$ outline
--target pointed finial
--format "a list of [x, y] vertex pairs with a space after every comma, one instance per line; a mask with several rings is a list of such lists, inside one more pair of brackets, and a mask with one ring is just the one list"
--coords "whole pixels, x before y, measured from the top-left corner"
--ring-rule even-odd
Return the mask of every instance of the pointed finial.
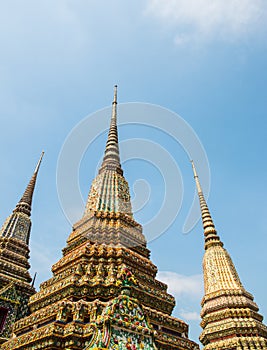
[[44, 151], [42, 151], [41, 155], [38, 162], [34, 172], [35, 173], [33, 174], [38, 173], [42, 160], [43, 159]]
[[33, 194], [38, 173], [40, 166], [44, 153], [44, 151], [42, 151], [40, 158], [35, 169], [32, 177], [23, 195], [14, 210], [14, 212], [22, 212], [30, 216], [31, 214], [31, 207]]
[[193, 159], [192, 161], [191, 159], [192, 169], [193, 167], [193, 172], [195, 180], [198, 193], [202, 193], [202, 190], [199, 180], [196, 169], [194, 163]]
[[117, 128], [117, 85], [115, 85], [114, 88], [114, 96], [112, 104], [112, 109], [111, 124], [116, 125]]
[[196, 182], [197, 191], [198, 193], [203, 225], [204, 230], [205, 242], [205, 249], [206, 249], [211, 245], [218, 244], [222, 246], [223, 246], [223, 243], [221, 242], [216, 230], [210, 213], [205, 199], [202, 190], [198, 176], [193, 160], [191, 160], [195, 182]]
[[123, 172], [121, 168], [119, 152], [118, 138], [117, 123], [117, 85], [115, 85], [114, 88], [114, 96], [112, 104], [112, 113], [108, 137], [106, 144], [105, 152], [102, 164], [100, 169], [99, 172], [100, 173], [105, 169], [114, 170], [121, 174], [123, 174]]
[[117, 85], [114, 85], [114, 95], [113, 104], [115, 104], [116, 103], [117, 105]]

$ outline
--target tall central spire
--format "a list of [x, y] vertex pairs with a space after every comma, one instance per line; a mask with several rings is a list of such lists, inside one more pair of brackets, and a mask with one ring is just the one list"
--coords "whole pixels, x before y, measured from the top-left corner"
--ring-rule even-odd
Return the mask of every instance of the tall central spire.
[[[133, 217], [129, 185], [123, 174], [123, 171], [120, 162], [117, 122], [117, 87], [115, 84], [110, 125], [102, 163], [98, 173], [91, 185], [83, 217], [73, 227], [74, 229], [70, 236], [68, 242], [75, 242], [82, 235], [94, 241], [117, 244], [134, 247], [143, 254], [148, 256], [149, 253], [146, 247], [146, 242], [143, 234], [141, 225], [136, 222]], [[89, 222], [91, 223], [89, 229]]]
[[90, 190], [85, 213], [86, 215], [92, 213], [105, 213], [111, 215], [123, 214], [132, 217], [129, 186], [123, 175], [123, 171], [120, 162], [117, 125], [117, 84], [114, 87], [114, 96], [112, 106], [112, 112], [110, 126], [102, 164], [99, 170], [99, 173], [93, 182]]
[[191, 161], [199, 199], [203, 224], [205, 241], [205, 253], [203, 259], [203, 268], [205, 295], [202, 301], [202, 309], [201, 314], [202, 320], [201, 324], [203, 331], [200, 336], [200, 340], [204, 346], [204, 350], [212, 350], [217, 349], [224, 350], [267, 349], [267, 328], [262, 322], [263, 318], [258, 312], [259, 310], [257, 305], [253, 300], [253, 296], [246, 291], [241, 282], [232, 260], [229, 254], [224, 247], [217, 233], [207, 205], [193, 161]]
[[117, 119], [117, 85], [115, 85], [114, 88], [114, 96], [112, 104], [112, 112], [110, 125], [108, 137], [106, 144], [105, 152], [101, 168], [100, 167], [99, 173], [100, 173], [107, 169], [116, 171], [120, 174], [124, 174], [121, 168], [119, 150], [118, 140]]

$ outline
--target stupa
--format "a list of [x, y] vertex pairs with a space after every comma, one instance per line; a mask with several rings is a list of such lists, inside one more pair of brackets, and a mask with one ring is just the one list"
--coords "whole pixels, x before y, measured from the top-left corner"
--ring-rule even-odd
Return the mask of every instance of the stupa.
[[246, 291], [241, 282], [232, 259], [227, 251], [218, 235], [201, 188], [200, 182], [193, 161], [192, 163], [194, 176], [200, 203], [204, 231], [205, 245], [205, 251], [203, 259], [203, 267], [205, 294], [201, 303], [202, 307], [201, 315], [202, 319], [201, 325], [203, 330], [200, 336], [200, 340], [204, 346], [202, 350], [250, 350], [254, 349], [261, 350], [267, 349], [267, 327], [262, 323], [263, 317], [258, 313], [259, 309], [254, 300], [253, 295]]
[[166, 350], [196, 350], [200, 347], [188, 338], [188, 325], [183, 321], [171, 316], [175, 303], [174, 297], [167, 292], [167, 285], [156, 279], [157, 267], [151, 262], [146, 240], [142, 232], [142, 226], [134, 219], [131, 206], [129, 186], [124, 176], [120, 161], [117, 126], [117, 89], [115, 85], [111, 121], [103, 161], [98, 174], [92, 183], [83, 217], [74, 225], [61, 259], [52, 266], [52, 278], [42, 283], [38, 292], [30, 297], [29, 304], [30, 314], [16, 322], [13, 328], [13, 337], [2, 345], [2, 350], [69, 349], [128, 349], [135, 350], [140, 349], [149, 350], [153, 349]]
[[35, 293], [31, 277], [28, 271], [30, 267], [29, 260], [29, 243], [31, 227], [31, 209], [34, 190], [39, 169], [43, 156], [43, 152], [28, 185], [22, 197], [11, 214], [6, 220], [1, 229], [0, 234], [0, 344], [7, 340], [12, 335], [12, 328], [15, 321], [27, 315], [29, 311], [28, 306], [29, 297]]

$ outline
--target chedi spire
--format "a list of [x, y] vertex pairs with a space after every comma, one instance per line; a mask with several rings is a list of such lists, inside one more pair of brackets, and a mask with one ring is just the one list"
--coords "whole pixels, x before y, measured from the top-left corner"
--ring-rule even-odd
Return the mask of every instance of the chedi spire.
[[115, 85], [114, 88], [114, 96], [112, 104], [112, 112], [108, 137], [106, 144], [105, 152], [101, 168], [100, 167], [99, 173], [100, 173], [106, 170], [114, 170], [121, 174], [123, 174], [123, 172], [121, 168], [119, 150], [118, 140], [117, 119], [117, 85]]
[[31, 179], [23, 195], [14, 210], [14, 212], [23, 212], [28, 215], [30, 216], [31, 214], [31, 208], [34, 190], [38, 173], [42, 160], [44, 154], [44, 150], [41, 154], [40, 158], [35, 169]]
[[22, 197], [11, 214], [6, 220], [0, 231], [0, 344], [6, 340], [12, 335], [14, 322], [22, 318], [28, 314], [28, 303], [29, 297], [35, 293], [35, 289], [31, 283], [32, 279], [29, 272], [30, 267], [29, 260], [29, 241], [31, 226], [31, 219], [30, 219], [33, 194], [40, 165], [43, 156], [43, 152], [31, 179]]
[[201, 325], [203, 330], [200, 336], [200, 340], [204, 346], [203, 350], [212, 350], [216, 349], [225, 350], [234, 349], [238, 350], [263, 349], [267, 349], [267, 327], [262, 323], [263, 317], [258, 313], [259, 309], [252, 295], [246, 291], [241, 282], [235, 267], [229, 254], [224, 247], [217, 233], [201, 188], [200, 182], [193, 161], [192, 162], [193, 171], [199, 198], [205, 239], [205, 253], [203, 259], [203, 269], [205, 294], [201, 303], [202, 307], [201, 315], [202, 319]]
[[[68, 239], [68, 243], [72, 244], [82, 237], [87, 240], [109, 243], [116, 245], [130, 246], [134, 249], [139, 251], [147, 256], [150, 255], [146, 247], [145, 249], [146, 242], [143, 234], [141, 225], [134, 220], [132, 210], [129, 184], [123, 175], [123, 171], [120, 163], [119, 146], [117, 124], [117, 85], [115, 85], [110, 124], [102, 163], [98, 173], [91, 185], [83, 217], [73, 227], [73, 231]], [[131, 235], [128, 234], [131, 229]]]
[[31, 225], [30, 215], [31, 217], [31, 208], [33, 196], [34, 191], [37, 177], [40, 166], [44, 153], [42, 152], [39, 160], [32, 176], [29, 182], [23, 195], [10, 216], [6, 220], [0, 232], [0, 236], [7, 237], [13, 237], [24, 240], [27, 244], [29, 240], [30, 229]]
[[129, 187], [127, 182], [123, 175], [123, 171], [120, 162], [117, 125], [117, 84], [114, 87], [114, 96], [112, 104], [112, 111], [109, 131], [102, 164], [99, 170], [99, 173], [93, 182], [90, 191], [86, 207], [85, 216], [93, 212], [98, 213], [106, 213], [105, 215], [123, 214], [132, 217], [132, 212]]
[[223, 243], [221, 242], [216, 230], [210, 213], [205, 199], [203, 193], [195, 166], [193, 160], [191, 162], [192, 164], [193, 172], [197, 190], [199, 198], [201, 213], [204, 232], [205, 240], [205, 249], [207, 249], [209, 245], [219, 244], [219, 245], [223, 246]]

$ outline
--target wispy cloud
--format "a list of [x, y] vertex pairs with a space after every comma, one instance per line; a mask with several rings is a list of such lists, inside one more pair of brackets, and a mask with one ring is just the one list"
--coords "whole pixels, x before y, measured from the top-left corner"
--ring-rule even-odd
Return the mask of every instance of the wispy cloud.
[[200, 314], [198, 312], [194, 311], [187, 311], [182, 309], [179, 311], [179, 315], [180, 315], [182, 319], [189, 321], [200, 321], [201, 317], [200, 319]]
[[162, 281], [168, 285], [168, 292], [175, 295], [178, 298], [183, 297], [187, 297], [194, 300], [199, 301], [203, 295], [203, 276], [200, 274], [189, 276], [182, 275], [175, 272], [167, 271], [159, 271], [157, 278]]
[[164, 282], [168, 285], [168, 292], [174, 296], [176, 300], [176, 306], [174, 310], [173, 315], [182, 319], [186, 321], [190, 322], [191, 333], [193, 329], [196, 334], [199, 334], [201, 330], [199, 325], [200, 317], [200, 303], [204, 293], [203, 288], [203, 274], [197, 274], [189, 276], [182, 275], [175, 272], [167, 271], [160, 271], [157, 276], [158, 279]]
[[262, 24], [264, 24], [267, 17], [267, 4], [265, 0], [196, 0], [171, 0], [167, 1], [161, 0], [148, 0], [146, 14], [154, 17], [160, 20], [164, 26], [171, 28], [175, 28], [174, 41], [177, 45], [183, 45], [190, 41], [211, 41], [219, 39], [232, 42], [256, 31], [263, 28]]

